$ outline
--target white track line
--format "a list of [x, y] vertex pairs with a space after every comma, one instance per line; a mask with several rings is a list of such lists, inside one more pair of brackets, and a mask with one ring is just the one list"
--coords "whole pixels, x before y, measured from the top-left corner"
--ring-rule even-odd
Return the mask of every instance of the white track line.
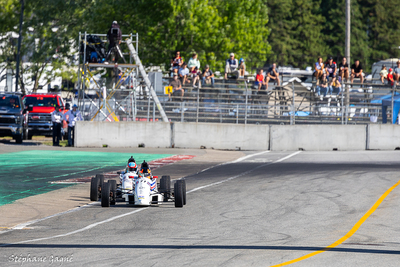
[[[63, 237], [88, 230], [102, 224], [113, 221], [120, 218], [149, 209], [147, 208], [138, 209], [133, 211], [116, 216], [110, 218], [102, 221], [91, 224], [83, 228], [70, 232], [63, 234], [47, 237], [16, 242], [14, 243], [4, 244], [0, 245], [0, 247], [10, 246], [11, 245], [27, 243], [40, 241], [52, 239], [60, 237]], [[302, 152], [303, 151], [298, 151], [287, 156], [281, 159], [258, 166], [252, 169], [242, 173], [217, 182], [213, 183], [203, 186], [195, 188], [186, 193], [191, 193], [205, 188], [221, 184], [230, 181], [247, 174], [257, 169], [270, 165], [281, 162], [294, 156]], [[18, 225], [13, 228], [9, 231], [17, 229], [21, 229], [31, 224], [50, 218], [60, 215], [76, 211], [80, 209], [88, 206], [88, 205], [81, 207], [77, 208], [64, 212], [60, 213], [41, 219]], [[237, 159], [241, 161], [250, 157], [263, 154], [270, 151], [265, 151], [263, 152], [250, 155]], [[96, 202], [89, 204], [90, 206], [98, 202]], [[237, 160], [231, 163], [238, 162]]]

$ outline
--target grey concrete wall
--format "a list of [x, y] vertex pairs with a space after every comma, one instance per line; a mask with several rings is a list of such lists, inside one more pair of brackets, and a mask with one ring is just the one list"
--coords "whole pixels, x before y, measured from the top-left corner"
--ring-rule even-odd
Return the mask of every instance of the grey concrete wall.
[[301, 149], [315, 151], [327, 151], [335, 149], [342, 150], [366, 150], [366, 126], [360, 125], [273, 125], [271, 128], [271, 146], [271, 150], [279, 151], [286, 150], [297, 150]]
[[393, 150], [398, 147], [400, 147], [400, 125], [384, 124], [370, 124], [368, 130], [369, 140], [367, 149]]
[[175, 147], [190, 148], [200, 148], [200, 146], [205, 146], [206, 148], [225, 149], [235, 149], [239, 148], [243, 150], [269, 150], [269, 125], [254, 125], [232, 124], [202, 123], [174, 123], [174, 137]]
[[100, 147], [106, 144], [110, 147], [138, 147], [138, 144], [143, 143], [148, 147], [170, 147], [171, 139], [171, 130], [170, 123], [156, 122], [158, 123], [146, 122], [95, 122], [83, 121], [81, 122], [77, 122], [75, 144], [78, 147]]

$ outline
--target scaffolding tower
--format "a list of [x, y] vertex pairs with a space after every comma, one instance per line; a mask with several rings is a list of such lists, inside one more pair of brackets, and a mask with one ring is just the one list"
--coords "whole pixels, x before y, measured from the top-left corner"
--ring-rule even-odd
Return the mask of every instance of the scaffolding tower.
[[[78, 106], [85, 119], [91, 121], [118, 121], [122, 120], [131, 121], [136, 121], [137, 106], [136, 104], [137, 94], [141, 94], [141, 97], [146, 97], [157, 105], [164, 121], [168, 121], [151, 84], [137, 54], [138, 48], [138, 34], [122, 35], [121, 50], [123, 56], [129, 55], [129, 63], [124, 64], [90, 63], [86, 57], [87, 53], [88, 35], [99, 36], [104, 43], [108, 43], [106, 34], [91, 34], [79, 32], [79, 39], [78, 80]], [[106, 78], [103, 77], [107, 74], [107, 69], [112, 69], [113, 76]], [[134, 60], [136, 64], [133, 64]]]

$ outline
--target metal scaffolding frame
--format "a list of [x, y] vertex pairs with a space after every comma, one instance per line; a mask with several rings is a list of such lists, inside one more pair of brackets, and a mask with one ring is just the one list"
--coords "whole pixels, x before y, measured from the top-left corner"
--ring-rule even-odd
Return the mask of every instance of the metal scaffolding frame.
[[[79, 32], [79, 46], [78, 69], [78, 106], [81, 111], [88, 109], [86, 108], [85, 103], [90, 105], [90, 109], [92, 112], [88, 114], [86, 119], [92, 120], [98, 120], [119, 121], [115, 111], [122, 109], [125, 112], [121, 106], [113, 97], [117, 91], [123, 91], [127, 96], [122, 100], [131, 99], [132, 101], [132, 115], [133, 119], [136, 113], [133, 108], [136, 107], [133, 103], [136, 98], [135, 94], [136, 88], [140, 86], [139, 77], [139, 70], [137, 65], [132, 63], [134, 59], [129, 51], [122, 51], [122, 55], [129, 55], [129, 64], [116, 64], [94, 63], [87, 63], [86, 53], [88, 44], [87, 40], [89, 35], [94, 35], [100, 37], [107, 44], [107, 34], [92, 34]], [[96, 80], [92, 72], [94, 67], [98, 70], [110, 68], [114, 68], [114, 73], [118, 73], [118, 69], [122, 70], [123, 74], [120, 78], [115, 79], [111, 86], [110, 85], [100, 84]], [[123, 39], [121, 43], [125, 43], [129, 40], [130, 44], [135, 43], [136, 51], [138, 51], [138, 45], [139, 35], [130, 33], [132, 34], [122, 35]], [[99, 100], [98, 104], [92, 99], [87, 94], [89, 90], [94, 90]], [[129, 79], [129, 84], [128, 89], [121, 89], [121, 85], [125, 79]], [[94, 85], [94, 88], [87, 87], [86, 83], [93, 81]], [[83, 52], [81, 45], [83, 41]], [[111, 104], [112, 100], [115, 101]], [[91, 109], [94, 108], [95, 112]]]

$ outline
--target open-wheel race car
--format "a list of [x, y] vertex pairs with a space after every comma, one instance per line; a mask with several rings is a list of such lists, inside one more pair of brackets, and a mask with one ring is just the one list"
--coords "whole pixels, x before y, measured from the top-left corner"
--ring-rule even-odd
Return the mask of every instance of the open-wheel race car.
[[142, 169], [139, 172], [129, 168], [123, 172], [118, 172], [120, 178], [120, 182], [118, 185], [116, 180], [109, 180], [104, 183], [104, 176], [100, 174], [97, 175], [91, 179], [90, 199], [95, 202], [100, 198], [102, 207], [109, 207], [116, 204], [116, 202], [124, 202], [136, 206], [145, 206], [156, 205], [168, 202], [174, 202], [176, 207], [183, 207], [186, 203], [186, 184], [185, 180], [177, 180], [172, 191], [171, 186], [171, 181], [170, 176], [162, 176], [158, 185], [157, 182], [158, 176], [152, 176], [149, 168], [145, 169], [147, 163], [142, 165]]

